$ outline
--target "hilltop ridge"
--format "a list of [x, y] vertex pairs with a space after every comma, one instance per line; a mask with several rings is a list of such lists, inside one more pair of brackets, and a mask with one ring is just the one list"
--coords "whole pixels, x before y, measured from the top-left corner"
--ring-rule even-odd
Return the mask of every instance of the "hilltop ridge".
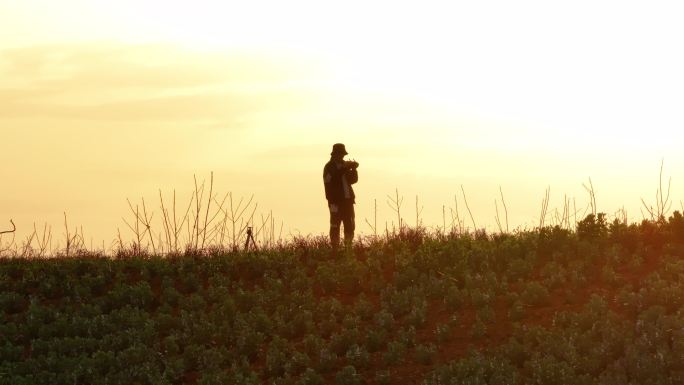
[[262, 252], [210, 252], [194, 255], [159, 257], [122, 254], [118, 259], [92, 255], [43, 259], [1, 259], [0, 268], [0, 384], [133, 383], [154, 384], [327, 384], [449, 383], [515, 384], [682, 383], [684, 374], [684, 217], [677, 211], [670, 218], [633, 224], [606, 221], [605, 214], [589, 215], [572, 230], [558, 226], [506, 234], [429, 232], [424, 229], [407, 229], [379, 238], [365, 238], [334, 258], [324, 238], [299, 238]]

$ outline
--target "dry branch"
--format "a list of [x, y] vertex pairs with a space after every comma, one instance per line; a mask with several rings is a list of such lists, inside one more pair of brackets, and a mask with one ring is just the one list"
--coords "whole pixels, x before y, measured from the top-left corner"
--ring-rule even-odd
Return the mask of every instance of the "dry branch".
[[474, 230], [475, 232], [477, 229], [477, 227], [473, 216], [468, 204], [465, 191], [463, 185], [461, 185], [461, 189], [463, 194], [464, 201], [468, 212], [470, 216], [471, 220], [473, 224]]
[[16, 231], [16, 227], [12, 219], [10, 219], [10, 222], [12, 226], [12, 230], [9, 230], [0, 232], [0, 235], [10, 233], [14, 233]]

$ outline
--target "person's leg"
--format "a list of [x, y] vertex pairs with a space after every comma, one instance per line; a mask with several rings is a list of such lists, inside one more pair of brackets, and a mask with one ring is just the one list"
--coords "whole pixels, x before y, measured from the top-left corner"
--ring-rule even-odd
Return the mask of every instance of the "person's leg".
[[340, 227], [342, 220], [340, 209], [339, 205], [329, 205], [330, 219], [330, 232], [329, 232], [331, 244], [332, 248], [337, 248], [339, 244], [340, 240]]
[[352, 242], [354, 237], [355, 227], [355, 219], [354, 204], [351, 202], [346, 202], [344, 206], [343, 214], [344, 214], [342, 218], [344, 226], [345, 245], [350, 246]]

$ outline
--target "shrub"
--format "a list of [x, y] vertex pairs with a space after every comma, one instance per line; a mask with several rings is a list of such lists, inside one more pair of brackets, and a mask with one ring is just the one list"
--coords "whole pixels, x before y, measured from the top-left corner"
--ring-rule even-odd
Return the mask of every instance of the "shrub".
[[480, 289], [475, 288], [470, 291], [470, 298], [472, 305], [478, 309], [488, 305], [492, 301], [492, 296], [488, 293]]
[[312, 368], [307, 368], [302, 374], [296, 384], [299, 385], [323, 385], [324, 381], [323, 377], [319, 374]]
[[370, 355], [368, 351], [360, 346], [355, 344], [350, 347], [346, 354], [347, 362], [355, 367], [362, 368], [368, 368], [370, 361]]
[[231, 377], [226, 373], [222, 371], [218, 370], [212, 370], [210, 371], [202, 371], [199, 378], [197, 382], [198, 385], [223, 385], [229, 383]]
[[518, 300], [516, 300], [511, 306], [508, 313], [509, 317], [512, 321], [518, 321], [522, 320], [525, 316], [525, 308], [522, 302]]
[[550, 296], [548, 290], [542, 285], [539, 282], [533, 281], [527, 284], [525, 288], [520, 297], [524, 303], [533, 306], [540, 306], [548, 303]]
[[379, 327], [388, 331], [392, 330], [394, 326], [395, 320], [393, 315], [384, 309], [383, 309], [378, 313], [377, 313], [374, 319], [375, 320], [375, 324], [379, 326]]
[[258, 332], [251, 329], [243, 329], [238, 332], [236, 340], [236, 349], [239, 354], [251, 360], [255, 359], [264, 340], [264, 335]]
[[336, 385], [361, 385], [361, 377], [357, 372], [354, 366], [346, 366], [340, 370], [337, 374], [335, 380]]
[[310, 357], [315, 356], [319, 353], [325, 342], [320, 336], [313, 334], [308, 334], [303, 340], [303, 344], [304, 350]]
[[408, 348], [411, 348], [415, 346], [416, 338], [416, 329], [412, 325], [407, 328], [402, 328], [398, 331], [397, 336], [397, 340], [401, 343]]
[[432, 364], [436, 351], [436, 347], [434, 344], [422, 345], [423, 344], [416, 346], [415, 353], [415, 358], [417, 362], [421, 364], [426, 365]]
[[5, 292], [0, 294], [0, 308], [4, 313], [9, 315], [17, 313], [21, 311], [24, 307], [26, 302], [22, 295], [14, 292]]
[[471, 337], [476, 338], [474, 339], [479, 339], [487, 335], [487, 327], [485, 323], [478, 317], [476, 317], [475, 321], [472, 326], [470, 333]]
[[441, 344], [448, 342], [451, 338], [451, 328], [449, 324], [439, 324], [436, 326], [435, 333], [438, 342]]
[[281, 338], [276, 336], [270, 343], [266, 356], [265, 373], [271, 377], [278, 377], [284, 375], [290, 367], [290, 363], [289, 361], [291, 354], [287, 341]]
[[391, 375], [389, 370], [380, 370], [376, 372], [375, 379], [375, 383], [378, 385], [388, 385], [392, 384], [392, 380]]
[[454, 311], [458, 310], [463, 306], [466, 301], [466, 296], [463, 291], [459, 290], [457, 286], [451, 286], [447, 291], [446, 297], [445, 297], [444, 301], [447, 306], [448, 310]]
[[334, 267], [330, 264], [320, 264], [315, 273], [316, 281], [320, 288], [327, 294], [332, 293], [338, 289], [339, 285], [339, 280]]
[[338, 357], [335, 353], [326, 348], [322, 348], [319, 352], [318, 357], [318, 370], [324, 373], [329, 372], [333, 370], [337, 363]]
[[399, 363], [403, 360], [406, 350], [406, 346], [402, 342], [398, 341], [391, 341], [387, 347], [387, 351], [383, 355], [383, 361], [388, 365], [395, 365]]
[[359, 334], [358, 330], [354, 329], [344, 329], [341, 333], [337, 333], [332, 335], [330, 341], [330, 350], [339, 356], [344, 355], [352, 345], [356, 344], [359, 340]]
[[608, 233], [608, 225], [605, 213], [598, 213], [598, 215], [590, 214], [584, 219], [577, 223], [577, 235], [580, 240], [593, 240], [606, 237]]
[[492, 307], [488, 305], [485, 306], [477, 310], [476, 315], [481, 320], [486, 323], [491, 323], [495, 320], [495, 315], [494, 311]]
[[386, 345], [387, 337], [387, 332], [382, 329], [373, 329], [368, 332], [366, 339], [366, 345], [369, 352], [376, 352], [382, 349]]
[[367, 300], [366, 296], [362, 292], [358, 297], [355, 303], [354, 308], [354, 313], [358, 316], [363, 320], [367, 321], [373, 318], [373, 316], [375, 313], [375, 308], [372, 303]]
[[299, 374], [311, 365], [311, 361], [308, 355], [304, 353], [298, 351], [294, 351], [291, 356], [289, 365], [292, 373], [295, 374]]
[[425, 323], [427, 311], [427, 302], [424, 300], [420, 301], [417, 301], [406, 318], [407, 323], [414, 327], [421, 327]]

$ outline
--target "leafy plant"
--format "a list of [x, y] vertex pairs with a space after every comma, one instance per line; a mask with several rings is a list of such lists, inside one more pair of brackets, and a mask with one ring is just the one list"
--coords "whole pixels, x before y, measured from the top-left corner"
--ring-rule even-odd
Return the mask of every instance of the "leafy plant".
[[521, 299], [525, 304], [533, 306], [539, 306], [547, 304], [550, 298], [550, 294], [546, 288], [538, 282], [534, 281], [528, 283], [523, 291], [520, 296]]
[[336, 374], [335, 379], [335, 383], [338, 385], [361, 385], [361, 379], [354, 366], [349, 365], [343, 368]]
[[415, 351], [415, 358], [417, 362], [421, 364], [426, 365], [432, 364], [434, 357], [436, 353], [436, 347], [434, 344], [422, 345], [423, 344], [416, 346]]
[[347, 362], [357, 368], [367, 368], [370, 363], [370, 355], [368, 351], [364, 348], [360, 346], [355, 344], [350, 347], [347, 352], [346, 355]]
[[406, 352], [406, 346], [402, 342], [398, 341], [390, 341], [387, 347], [387, 351], [382, 356], [384, 362], [388, 365], [396, 365], [400, 363], [403, 359]]

